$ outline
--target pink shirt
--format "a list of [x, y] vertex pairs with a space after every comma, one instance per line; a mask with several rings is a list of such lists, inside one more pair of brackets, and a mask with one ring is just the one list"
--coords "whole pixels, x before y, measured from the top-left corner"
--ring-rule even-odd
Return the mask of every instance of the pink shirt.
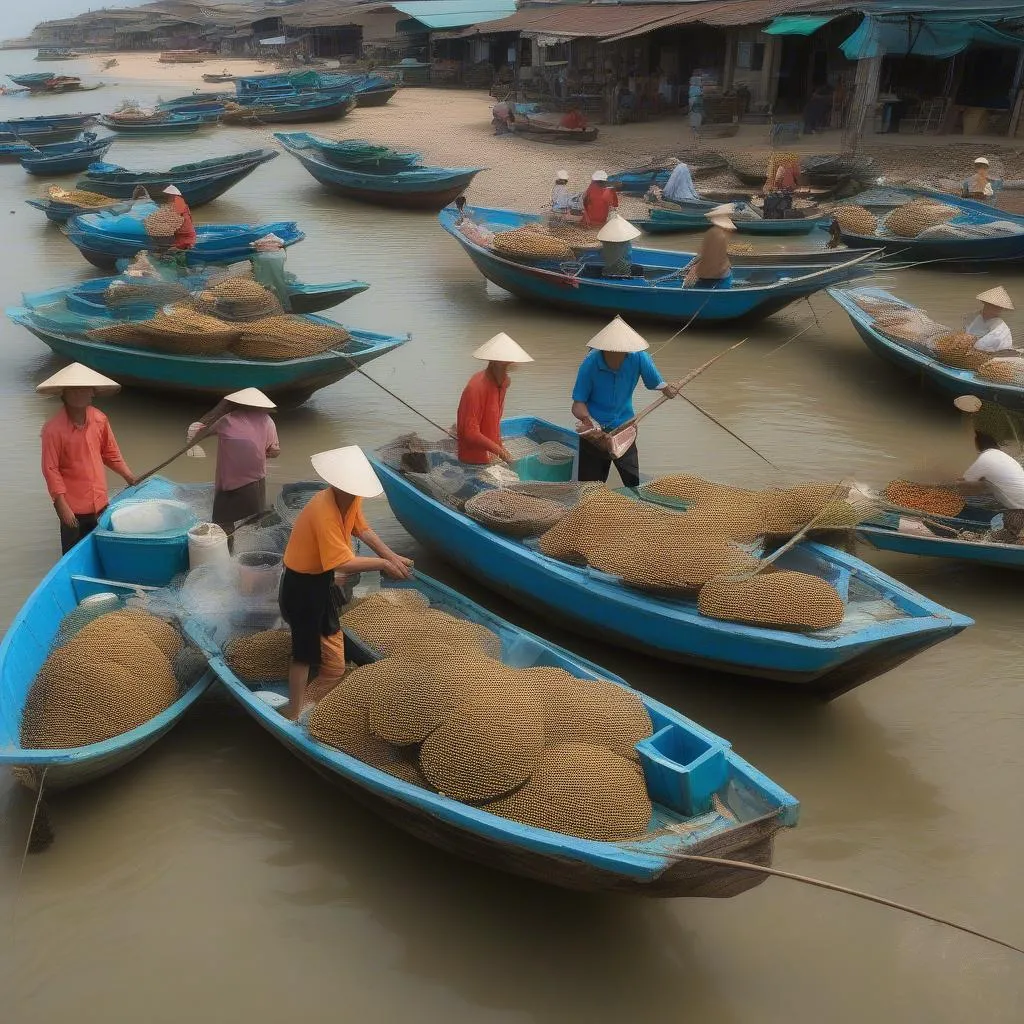
[[220, 491], [234, 490], [264, 478], [266, 474], [266, 461], [268, 449], [280, 447], [274, 421], [266, 412], [252, 409], [235, 409], [216, 422], [212, 428], [218, 437], [218, 451], [215, 481], [215, 488]]

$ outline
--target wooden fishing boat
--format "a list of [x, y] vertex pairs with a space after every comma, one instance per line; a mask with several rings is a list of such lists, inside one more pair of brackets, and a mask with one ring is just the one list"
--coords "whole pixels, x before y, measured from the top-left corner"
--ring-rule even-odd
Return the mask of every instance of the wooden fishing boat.
[[463, 193], [473, 179], [483, 168], [453, 168], [419, 167], [393, 173], [377, 173], [341, 167], [320, 156], [318, 148], [306, 139], [305, 133], [275, 133], [275, 138], [318, 181], [334, 192], [360, 201], [404, 208], [437, 210], [444, 206]]
[[127, 136], [148, 136], [192, 134], [208, 123], [200, 115], [194, 114], [161, 113], [160, 115], [144, 120], [123, 120], [104, 115], [99, 118], [99, 123], [108, 129]]
[[293, 99], [283, 99], [259, 97], [242, 105], [229, 106], [220, 114], [220, 120], [226, 124], [249, 126], [258, 126], [270, 124], [309, 123], [342, 119], [357, 105], [354, 97], [349, 94], [327, 96], [298, 96]]
[[356, 105], [361, 108], [385, 106], [398, 91], [398, 86], [391, 83], [381, 85], [364, 88], [357, 88], [355, 92]]
[[232, 82], [235, 80], [235, 76], [226, 72], [225, 73], [217, 74], [206, 73], [202, 75], [202, 80], [207, 83], [212, 84], [218, 84]]
[[[907, 263], [929, 262], [954, 264], [1016, 261], [1024, 257], [1024, 215], [1010, 213], [985, 204], [944, 193], [917, 190], [914, 197], [932, 198], [958, 211], [948, 224], [954, 229], [959, 229], [958, 236], [907, 237], [890, 234], [882, 226], [873, 236], [842, 232], [842, 239], [849, 246], [873, 245], [882, 249], [888, 258]], [[1007, 231], [998, 233], [991, 225], [1007, 224]]]
[[223, 111], [226, 103], [231, 97], [227, 94], [196, 94], [162, 101], [157, 104], [157, 109], [162, 111], [178, 113], [193, 113], [203, 115], [211, 115], [215, 121]]
[[20, 158], [21, 165], [27, 173], [38, 176], [59, 175], [83, 171], [93, 162], [102, 159], [115, 140], [111, 135], [91, 142], [72, 142], [55, 145]]
[[[780, 567], [810, 573], [832, 581], [843, 595], [849, 613], [841, 625], [831, 630], [807, 633], [752, 627], [700, 616], [695, 601], [645, 593], [593, 568], [574, 566], [545, 556], [531, 544], [490, 531], [461, 512], [431, 497], [378, 457], [372, 460], [396, 517], [412, 536], [488, 587], [538, 613], [599, 639], [666, 659], [726, 672], [789, 684], [801, 692], [831, 700], [972, 625], [972, 620], [938, 605], [849, 554], [818, 543], [803, 542], [779, 559]], [[572, 447], [578, 443], [574, 432], [533, 417], [517, 417], [501, 424], [504, 438], [527, 437], [539, 442], [555, 440]]]
[[881, 289], [864, 287], [849, 289], [829, 288], [828, 293], [849, 316], [858, 334], [872, 352], [889, 362], [912, 373], [925, 383], [939, 391], [953, 397], [968, 394], [997, 403], [1005, 408], [1024, 411], [1024, 387], [988, 381], [977, 376], [973, 371], [949, 366], [941, 362], [929, 352], [890, 337], [875, 327], [871, 316], [856, 303], [858, 298], [868, 298], [902, 305], [909, 311], [916, 309], [911, 304]]
[[[155, 204], [137, 201], [126, 212], [104, 211], [82, 215], [69, 221], [64, 229], [66, 236], [90, 263], [103, 269], [114, 269], [118, 259], [130, 257], [153, 246], [153, 240], [145, 233], [144, 218], [156, 210]], [[288, 247], [306, 237], [294, 222], [276, 222], [263, 225], [237, 224], [233, 225], [217, 224], [200, 225], [196, 227], [197, 243], [183, 255], [187, 263], [231, 263], [247, 259], [252, 253], [251, 244], [267, 234], [276, 234]]]
[[[126, 598], [135, 595], [140, 577], [129, 574], [110, 579], [94, 534], [90, 534], [71, 550], [44, 577], [9, 626], [0, 647], [0, 765], [12, 770], [20, 781], [36, 790], [42, 780], [46, 791], [71, 788], [104, 776], [136, 759], [177, 724], [213, 681], [213, 673], [207, 670], [185, 690], [174, 704], [137, 729], [89, 746], [67, 749], [36, 749], [21, 747], [20, 726], [26, 697], [38, 671], [48, 655], [62, 621], [81, 601], [101, 593], [112, 593]], [[154, 478], [113, 498], [112, 505], [126, 495], [143, 498], [162, 496], [166, 483], [159, 478]], [[108, 542], [117, 545], [119, 535], [111, 533]], [[119, 558], [119, 565], [131, 564], [131, 558]]]
[[[629, 842], [596, 842], [517, 823], [396, 778], [311, 737], [306, 728], [285, 719], [234, 674], [213, 642], [193, 623], [190, 635], [206, 648], [214, 672], [250, 716], [301, 760], [391, 823], [419, 839], [468, 860], [520, 876], [574, 890], [619, 892], [658, 897], [727, 897], [759, 885], [764, 876], [738, 869], [722, 868], [683, 860], [681, 855], [718, 856], [764, 866], [771, 863], [774, 834], [797, 823], [798, 801], [733, 752], [729, 743], [669, 707], [639, 692], [654, 724], [654, 735], [636, 746], [655, 810], [647, 834]], [[440, 583], [418, 573], [413, 582], [386, 588], [410, 587], [447, 612], [480, 624], [501, 637], [504, 659], [518, 667], [556, 666], [582, 679], [604, 679], [628, 689], [628, 684], [603, 669], [502, 619]], [[372, 661], [375, 655], [350, 633], [345, 645], [357, 663]], [[716, 801], [732, 810], [728, 817], [716, 811]], [[263, 687], [284, 694], [284, 686]]]
[[73, 129], [82, 130], [95, 122], [100, 114], [93, 112], [88, 113], [78, 113], [9, 118], [0, 121], [0, 131], [18, 134], [49, 129]]
[[[657, 165], [648, 164], [626, 169], [609, 175], [608, 184], [624, 194], [643, 195], [653, 186], [664, 187], [670, 177], [674, 164], [662, 163]], [[697, 154], [688, 154], [684, 160], [690, 170], [692, 178], [696, 181], [719, 172], [728, 167], [728, 161], [720, 154], [712, 152]], [[744, 198], [749, 198], [750, 192], [746, 191], [739, 194]]]
[[[442, 227], [458, 241], [485, 278], [519, 297], [575, 311], [611, 315], [616, 314], [682, 323], [695, 319], [708, 324], [763, 319], [799, 299], [835, 284], [871, 273], [872, 250], [861, 250], [862, 256], [846, 255], [846, 261], [818, 267], [785, 265], [785, 254], [775, 257], [775, 265], [733, 266], [733, 286], [722, 290], [680, 286], [683, 276], [695, 254], [633, 247], [633, 278], [605, 278], [600, 254], [582, 254], [574, 261], [552, 260], [526, 263], [507, 258], [473, 240], [458, 228], [458, 210], [449, 206], [438, 215]], [[510, 211], [466, 207], [466, 216], [493, 231], [509, 230], [524, 223], [520, 215]]]
[[597, 138], [598, 132], [597, 127], [591, 127], [574, 129], [562, 127], [558, 123], [516, 113], [515, 120], [509, 122], [509, 127], [514, 134], [538, 141], [568, 144], [590, 142]]
[[354, 139], [339, 141], [308, 133], [289, 133], [287, 136], [293, 144], [310, 148], [331, 164], [355, 170], [389, 174], [416, 168], [420, 162], [420, 154], [414, 152], [398, 151], [389, 147]]
[[36, 157], [65, 152], [67, 146], [80, 147], [85, 145], [83, 134], [73, 129], [51, 131], [47, 130], [32, 133], [24, 139], [8, 133], [0, 133], [0, 162], [10, 162], [19, 161], [24, 157]]
[[43, 127], [31, 130], [20, 128], [16, 131], [0, 131], [0, 144], [13, 150], [15, 146], [25, 146], [39, 148], [49, 145], [78, 140], [82, 134], [78, 128], [55, 128]]
[[[348, 328], [353, 339], [342, 349], [331, 349], [321, 354], [286, 360], [245, 359], [228, 354], [213, 356], [178, 355], [89, 339], [84, 332], [97, 327], [109, 326], [114, 321], [112, 316], [85, 316], [68, 308], [65, 288], [26, 298], [32, 304], [7, 310], [7, 317], [29, 330], [55, 353], [112, 377], [124, 385], [155, 391], [207, 397], [222, 395], [233, 388], [256, 387], [280, 404], [294, 406], [303, 403], [315, 392], [343, 379], [359, 367], [400, 347], [410, 339]], [[320, 316], [309, 316], [312, 323], [336, 327], [337, 323]]]
[[85, 206], [72, 202], [66, 202], [50, 197], [45, 198], [25, 200], [26, 204], [43, 212], [49, 221], [58, 224], [64, 224], [72, 218], [86, 214], [95, 212], [99, 209], [112, 209], [123, 204], [123, 201], [111, 199], [108, 204], [100, 207], [92, 206]]
[[[652, 205], [649, 209], [649, 217], [644, 219], [631, 219], [632, 224], [648, 233], [681, 233], [706, 231], [709, 225], [704, 211], [675, 211]], [[828, 226], [830, 220], [816, 217], [797, 217], [797, 218], [749, 220], [734, 218], [737, 234], [769, 237], [806, 235]]]

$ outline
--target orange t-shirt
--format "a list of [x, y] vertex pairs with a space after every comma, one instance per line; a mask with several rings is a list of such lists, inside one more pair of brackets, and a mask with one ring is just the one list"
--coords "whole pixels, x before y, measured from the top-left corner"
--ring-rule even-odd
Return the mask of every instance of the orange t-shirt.
[[175, 247], [183, 249], [193, 248], [198, 240], [190, 209], [182, 196], [173, 196], [171, 207], [184, 218], [184, 222], [177, 230], [174, 235]]
[[611, 210], [618, 207], [618, 196], [616, 190], [593, 181], [585, 192], [583, 198], [583, 218], [582, 222], [584, 227], [600, 227], [606, 225]]
[[501, 386], [497, 385], [487, 369], [474, 374], [465, 387], [459, 404], [456, 428], [459, 460], [473, 464], [488, 464], [490, 454], [498, 455], [501, 445], [500, 423], [503, 415], [505, 396], [510, 382], [507, 377]]
[[335, 570], [355, 557], [351, 538], [367, 530], [368, 525], [362, 513], [362, 498], [355, 497], [343, 516], [336, 502], [333, 490], [328, 488], [313, 496], [296, 520], [283, 559], [285, 566], [295, 572], [313, 575]]

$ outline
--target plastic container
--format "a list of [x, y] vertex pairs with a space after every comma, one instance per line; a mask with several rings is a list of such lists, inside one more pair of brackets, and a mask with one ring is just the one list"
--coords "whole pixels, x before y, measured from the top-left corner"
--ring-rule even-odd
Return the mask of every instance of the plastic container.
[[160, 534], [191, 527], [195, 521], [195, 517], [187, 505], [181, 502], [169, 499], [149, 499], [119, 503], [110, 513], [110, 529], [115, 532], [139, 536], [144, 535]]
[[[184, 503], [159, 500], [155, 502], [124, 503], [106, 511], [100, 518], [94, 533], [97, 551], [104, 577], [109, 580], [158, 587], [166, 586], [176, 575], [189, 569], [188, 532], [196, 524], [196, 517]], [[134, 506], [153, 505], [177, 507], [165, 522], [178, 522], [177, 526], [158, 532], [130, 533], [123, 530], [128, 524], [152, 525], [152, 519], [117, 516], [121, 530], [113, 530], [112, 518]]]
[[240, 553], [236, 559], [238, 578], [238, 591], [253, 603], [275, 603], [279, 584], [283, 569], [282, 555], [271, 552], [254, 552]]
[[188, 556], [190, 570], [204, 565], [229, 562], [230, 557], [227, 535], [219, 525], [212, 523], [199, 523], [188, 531]]
[[546, 457], [541, 450], [514, 463], [514, 468], [521, 481], [526, 482], [534, 481], [541, 482], [567, 482], [573, 480], [574, 456], [570, 455], [563, 459], [556, 459], [552, 457]]

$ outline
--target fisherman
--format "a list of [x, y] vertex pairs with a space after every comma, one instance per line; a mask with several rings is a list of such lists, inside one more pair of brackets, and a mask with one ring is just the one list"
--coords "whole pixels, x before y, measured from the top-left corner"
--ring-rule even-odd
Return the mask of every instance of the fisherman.
[[608, 175], [604, 170], [598, 170], [593, 173], [591, 182], [583, 195], [583, 213], [582, 226], [587, 227], [602, 227], [607, 221], [611, 211], [618, 207], [618, 196], [615, 190], [607, 185]]
[[183, 222], [175, 232], [174, 237], [174, 248], [180, 250], [188, 250], [194, 247], [197, 240], [197, 236], [190, 209], [176, 185], [170, 184], [163, 191], [163, 195], [170, 197], [169, 202], [170, 207], [183, 218]]
[[973, 348], [979, 351], [995, 353], [1013, 349], [1013, 339], [1009, 328], [1000, 315], [1003, 311], [1014, 311], [1014, 306], [1004, 287], [999, 286], [976, 295], [976, 299], [982, 303], [980, 311], [966, 327], [966, 331], [977, 338]]
[[572, 414], [578, 420], [577, 431], [581, 432], [577, 470], [578, 481], [607, 481], [613, 460], [625, 487], [636, 487], [639, 483], [639, 455], [635, 441], [624, 454], [614, 459], [602, 443], [604, 436], [634, 418], [632, 395], [641, 378], [648, 389], [660, 391], [669, 399], [676, 397], [679, 388], [665, 382], [652, 359], [645, 350], [649, 347], [646, 340], [617, 317], [588, 342], [590, 352], [580, 365], [572, 395]]
[[275, 234], [270, 233], [249, 244], [254, 251], [250, 261], [252, 267], [254, 280], [274, 293], [285, 312], [291, 312], [291, 282], [295, 279], [286, 270], [287, 250], [283, 240]]
[[[296, 518], [283, 558], [284, 568], [279, 595], [280, 613], [291, 630], [291, 658], [289, 666], [289, 703], [280, 710], [285, 717], [296, 721], [307, 708], [328, 694], [345, 673], [344, 639], [340, 627], [340, 610], [344, 602], [343, 589], [361, 572], [380, 572], [394, 579], [409, 579], [413, 562], [393, 552], [369, 526], [362, 512], [362, 499], [379, 496], [384, 491], [363, 451], [355, 445], [315, 454], [310, 458], [314, 471], [330, 486], [313, 497]], [[353, 536], [369, 547], [376, 557], [355, 555]]]
[[694, 186], [691, 172], [687, 164], [677, 159], [674, 167], [662, 191], [662, 195], [665, 200], [678, 203], [700, 201], [700, 197], [696, 191]]
[[770, 182], [766, 180], [765, 192], [778, 191], [792, 193], [799, 187], [800, 171], [799, 161], [794, 155], [781, 160], [775, 170], [773, 178]]
[[567, 170], [561, 169], [557, 172], [551, 198], [551, 207], [553, 215], [557, 217], [567, 217], [572, 215], [572, 195], [568, 186], [569, 174]]
[[266, 489], [267, 459], [277, 458], [281, 453], [276, 426], [268, 412], [277, 406], [257, 388], [247, 388], [227, 395], [205, 419], [192, 423], [186, 432], [189, 444], [201, 433], [209, 433], [218, 437], [218, 444], [212, 519], [231, 539], [236, 523], [267, 510]]
[[963, 495], [990, 494], [1006, 509], [1024, 512], [1024, 469], [1018, 461], [1002, 449], [996, 439], [989, 434], [975, 429], [974, 440], [979, 455], [956, 484], [957, 488]]
[[473, 352], [474, 358], [487, 361], [487, 367], [472, 376], [463, 391], [458, 408], [456, 431], [459, 461], [484, 466], [496, 458], [509, 464], [513, 459], [502, 443], [500, 428], [506, 395], [510, 382], [509, 371], [513, 365], [532, 362], [532, 357], [507, 334], [500, 333]]
[[152, 198], [148, 190], [145, 186], [140, 184], [135, 187], [130, 198], [132, 203], [139, 202], [144, 202], [149, 203], [153, 202]]
[[725, 204], [714, 208], [705, 215], [711, 225], [702, 238], [699, 254], [689, 265], [684, 278], [684, 286], [708, 289], [720, 289], [732, 287], [732, 272], [728, 249], [730, 234], [737, 229], [730, 215], [734, 210], [733, 204]]
[[599, 230], [597, 237], [601, 244], [602, 276], [609, 278], [632, 278], [632, 240], [640, 236], [641, 232], [632, 224], [614, 211], [605, 226]]
[[136, 481], [121, 453], [107, 417], [92, 405], [94, 397], [116, 394], [121, 388], [116, 382], [76, 362], [64, 368], [36, 387], [38, 394], [62, 398], [63, 409], [45, 423], [41, 433], [43, 477], [60, 521], [61, 550], [63, 555], [97, 526], [98, 519], [109, 503], [104, 465], [121, 476], [130, 487]]
[[581, 111], [578, 106], [572, 106], [560, 119], [559, 126], [566, 129], [575, 130], [585, 130], [588, 126], [588, 121], [585, 115]]
[[991, 201], [994, 194], [994, 188], [989, 175], [990, 161], [983, 156], [975, 159], [974, 163], [975, 173], [963, 183], [962, 192], [964, 196], [981, 201]]

